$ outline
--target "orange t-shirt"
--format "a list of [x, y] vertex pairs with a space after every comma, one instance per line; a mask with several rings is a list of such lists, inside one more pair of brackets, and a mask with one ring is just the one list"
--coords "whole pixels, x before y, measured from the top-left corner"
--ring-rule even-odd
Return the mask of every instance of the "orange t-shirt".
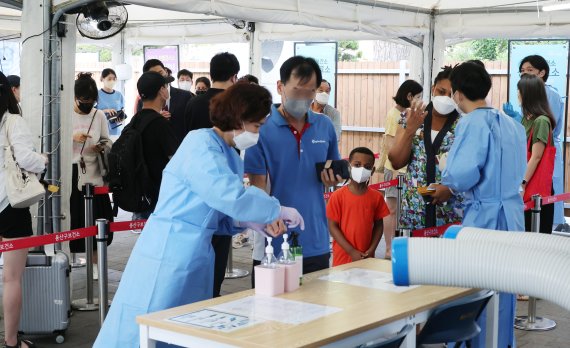
[[[365, 252], [370, 246], [372, 239], [374, 223], [390, 214], [390, 212], [385, 202], [383, 195], [378, 191], [370, 189], [363, 195], [354, 195], [346, 185], [333, 193], [326, 207], [327, 218], [338, 223], [341, 230], [346, 239], [353, 247], [361, 252]], [[337, 242], [333, 240], [333, 266], [336, 266], [352, 262], [351, 258]]]

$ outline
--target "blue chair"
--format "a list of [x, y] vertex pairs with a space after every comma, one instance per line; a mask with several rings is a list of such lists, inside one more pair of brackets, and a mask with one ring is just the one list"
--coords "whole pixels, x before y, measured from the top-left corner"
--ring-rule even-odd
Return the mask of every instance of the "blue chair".
[[449, 342], [456, 342], [455, 347], [460, 347], [463, 342], [467, 347], [471, 347], [471, 340], [479, 334], [481, 330], [476, 321], [487, 304], [493, 294], [493, 291], [486, 291], [473, 297], [458, 300], [440, 307], [436, 309], [428, 319], [425, 325], [418, 336], [416, 342], [418, 346], [422, 344], [441, 344]]
[[389, 338], [381, 338], [361, 345], [356, 348], [399, 348], [402, 343], [406, 337], [413, 327], [412, 325], [406, 325], [403, 329], [394, 336]]

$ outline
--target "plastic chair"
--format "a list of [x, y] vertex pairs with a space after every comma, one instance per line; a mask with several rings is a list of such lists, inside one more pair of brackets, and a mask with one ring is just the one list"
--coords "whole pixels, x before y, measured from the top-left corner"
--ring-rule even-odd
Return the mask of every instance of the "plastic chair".
[[442, 306], [436, 309], [428, 319], [425, 325], [420, 333], [417, 337], [416, 345], [427, 344], [441, 344], [449, 342], [456, 342], [455, 347], [459, 347], [464, 341], [467, 347], [471, 347], [471, 340], [479, 334], [481, 330], [476, 321], [487, 304], [493, 294], [493, 291], [486, 291], [474, 297], [459, 300]]
[[389, 338], [381, 338], [361, 345], [356, 348], [399, 348], [402, 343], [406, 337], [413, 327], [412, 325], [407, 325], [394, 336]]

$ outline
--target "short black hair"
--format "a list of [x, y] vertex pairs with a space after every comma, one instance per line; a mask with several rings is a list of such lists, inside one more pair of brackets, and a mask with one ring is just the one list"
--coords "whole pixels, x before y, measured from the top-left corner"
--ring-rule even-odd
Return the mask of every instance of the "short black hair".
[[485, 64], [480, 60], [476, 59], [471, 59], [473, 60], [469, 60], [465, 62], [473, 63], [477, 64], [484, 68], [485, 68]]
[[393, 98], [397, 105], [406, 108], [410, 107], [411, 104], [407, 98], [408, 94], [411, 94], [413, 96], [423, 92], [423, 87], [417, 82], [413, 80], [405, 80], [402, 84], [398, 89], [396, 94]]
[[103, 79], [112, 74], [112, 76], [113, 74], [116, 78], [117, 76], [116, 72], [112, 69], [110, 68], [107, 68], [103, 69], [101, 74], [101, 78], [103, 78]]
[[87, 72], [80, 72], [77, 76], [74, 87], [74, 95], [76, 98], [80, 98], [97, 101], [98, 99], [98, 89], [95, 81], [92, 77], [92, 74]]
[[8, 75], [6, 78], [9, 83], [10, 86], [15, 88], [19, 88], [20, 86], [21, 79], [20, 78], [18, 75]]
[[455, 67], [451, 74], [450, 79], [453, 92], [460, 91], [471, 101], [481, 100], [486, 98], [492, 86], [491, 78], [487, 71], [477, 63], [469, 62], [465, 62]]
[[328, 84], [330, 89], [331, 88], [333, 87], [331, 85], [330, 82], [325, 79], [322, 79], [321, 81], [321, 85], [323, 82]]
[[211, 83], [209, 79], [206, 77], [203, 76], [196, 79], [195, 84], [196, 85], [201, 82], [202, 83], [203, 83], [207, 86], [208, 90], [211, 86]]
[[322, 73], [320, 68], [317, 62], [312, 58], [300, 56], [293, 56], [285, 61], [282, 65], [280, 69], [280, 79], [283, 84], [286, 84], [290, 79], [292, 75], [294, 75], [299, 78], [301, 83], [306, 83], [312, 78], [313, 74], [316, 74], [316, 87], [318, 88], [322, 81]]
[[213, 82], [221, 82], [228, 81], [232, 76], [237, 75], [240, 69], [240, 65], [237, 57], [233, 54], [226, 52], [216, 54], [211, 60], [210, 63], [210, 75]]
[[155, 66], [161, 66], [164, 70], [165, 68], [165, 67], [163, 63], [160, 60], [156, 59], [150, 59], [146, 61], [143, 66], [143, 72], [147, 72], [152, 68]]
[[350, 152], [349, 157], [349, 161], [351, 161], [353, 157], [354, 154], [359, 153], [371, 156], [374, 162], [375, 160], [375, 156], [374, 154], [369, 148], [365, 147], [357, 147]]
[[[451, 72], [452, 72], [454, 67], [450, 66], [452, 65], [446, 65], [448, 66], [444, 66], [440, 72], [435, 77], [433, 85], [435, 86], [439, 81], [446, 79], [450, 79]], [[457, 66], [456, 64], [455, 68]]]
[[185, 76], [189, 76], [191, 80], [192, 78], [193, 80], [193, 73], [190, 71], [186, 69], [181, 69], [177, 74], [177, 79], [184, 75]]
[[256, 76], [249, 74], [243, 75], [245, 76], [240, 77], [238, 81], [251, 83], [259, 85], [259, 80]]
[[522, 59], [519, 66], [519, 73], [522, 69], [523, 64], [528, 62], [533, 67], [539, 70], [540, 71], [544, 70], [545, 74], [543, 78], [542, 78], [544, 82], [547, 82], [549, 76], [549, 72], [550, 70], [549, 65], [545, 59], [542, 56], [538, 55], [531, 55]]

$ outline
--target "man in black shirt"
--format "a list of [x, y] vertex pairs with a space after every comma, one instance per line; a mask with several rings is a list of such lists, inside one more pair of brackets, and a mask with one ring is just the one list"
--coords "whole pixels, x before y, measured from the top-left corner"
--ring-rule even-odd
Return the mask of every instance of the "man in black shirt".
[[[212, 81], [212, 85], [205, 94], [199, 95], [191, 99], [186, 106], [185, 115], [185, 134], [193, 130], [204, 128], [212, 128], [213, 124], [211, 123], [209, 109], [210, 100], [215, 96], [231, 86], [237, 81], [237, 77], [240, 67], [239, 63], [235, 55], [226, 52], [217, 54], [211, 59], [210, 66], [210, 74]], [[225, 272], [228, 259], [229, 248], [231, 247], [232, 236], [214, 234], [212, 240], [212, 244], [215, 254], [214, 278], [213, 297], [219, 297], [221, 286], [225, 276]]]
[[[158, 198], [162, 177], [162, 173], [164, 169], [180, 144], [172, 129], [170, 122], [160, 114], [169, 97], [168, 85], [175, 79], [169, 76], [165, 77], [158, 73], [153, 71], [144, 73], [139, 79], [137, 83], [137, 87], [142, 103], [142, 108], [133, 118], [130, 125], [140, 131], [140, 127], [144, 126], [141, 134], [144, 158], [147, 166], [151, 184], [147, 192], [150, 192], [154, 205], [155, 205]], [[132, 219], [147, 219], [155, 208], [153, 206], [150, 211], [141, 213], [135, 213]]]
[[[169, 82], [167, 86], [170, 97], [161, 111], [161, 115], [169, 120], [169, 123], [179, 143], [182, 141], [187, 132], [184, 131], [184, 113], [186, 105], [191, 98], [190, 92], [179, 89], [180, 88], [171, 87]], [[165, 67], [161, 61], [157, 59], [150, 59], [143, 65], [143, 73], [150, 71], [158, 72], [160, 74], [164, 77], [169, 77]], [[139, 101], [137, 108], [137, 112], [141, 110], [142, 106], [142, 101]]]

